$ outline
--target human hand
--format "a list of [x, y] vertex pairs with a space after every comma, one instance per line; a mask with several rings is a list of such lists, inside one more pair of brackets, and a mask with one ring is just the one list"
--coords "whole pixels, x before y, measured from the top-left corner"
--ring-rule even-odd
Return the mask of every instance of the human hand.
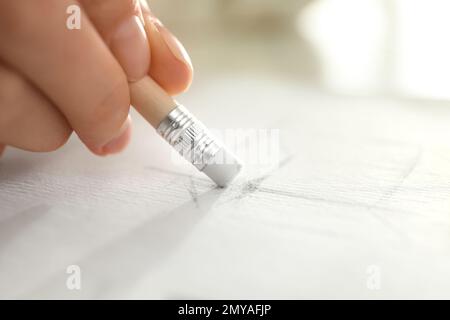
[[[152, 13], [144, 1], [132, 0], [48, 0], [36, 1], [16, 0], [12, 1], [0, 1], [0, 79], [0, 155], [5, 144], [29, 151], [43, 152], [55, 150], [63, 146], [74, 130], [88, 148], [97, 155], [105, 155], [120, 152], [128, 143], [131, 132], [131, 121], [129, 115], [130, 100], [128, 83], [138, 80], [148, 74], [171, 95], [185, 91], [191, 82], [193, 71], [189, 57], [182, 45]], [[69, 29], [66, 24], [68, 16], [67, 9], [71, 4], [81, 7], [81, 29]]]

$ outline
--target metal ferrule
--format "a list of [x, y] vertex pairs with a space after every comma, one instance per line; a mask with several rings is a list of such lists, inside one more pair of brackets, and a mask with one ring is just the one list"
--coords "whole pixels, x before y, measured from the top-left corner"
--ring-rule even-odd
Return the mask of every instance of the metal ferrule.
[[187, 160], [193, 164], [198, 169], [202, 171], [206, 166], [214, 157], [216, 153], [220, 150], [221, 146], [216, 139], [202, 123], [197, 119], [182, 105], [178, 105], [175, 109], [171, 111], [168, 115], [160, 124], [157, 129], [157, 132]]

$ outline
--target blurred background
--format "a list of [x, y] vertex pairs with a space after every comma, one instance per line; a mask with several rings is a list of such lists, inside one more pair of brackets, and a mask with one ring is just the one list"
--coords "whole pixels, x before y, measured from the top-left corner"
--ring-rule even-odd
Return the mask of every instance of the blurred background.
[[210, 72], [250, 74], [257, 77], [281, 77], [305, 86], [310, 86], [345, 95], [382, 96], [419, 99], [446, 100], [450, 98], [450, 42], [445, 32], [450, 29], [450, 20], [448, 16], [450, 2], [439, 0], [269, 0], [150, 0], [150, 5], [163, 22], [168, 25], [186, 46], [192, 57], [198, 80]]

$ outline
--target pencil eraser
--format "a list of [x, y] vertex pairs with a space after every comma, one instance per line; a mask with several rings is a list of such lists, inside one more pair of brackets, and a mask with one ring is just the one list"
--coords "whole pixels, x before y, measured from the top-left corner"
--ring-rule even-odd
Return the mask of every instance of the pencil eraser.
[[225, 187], [237, 176], [241, 169], [242, 165], [235, 155], [225, 148], [197, 118], [193, 115], [182, 105], [178, 105], [175, 109], [173, 109], [159, 125], [157, 129], [158, 133], [186, 159], [198, 169], [204, 173], [220, 187]]
[[223, 147], [215, 154], [213, 159], [206, 166], [202, 171], [220, 187], [224, 187], [228, 186], [231, 181], [238, 175], [242, 168], [242, 164], [236, 157], [236, 156]]

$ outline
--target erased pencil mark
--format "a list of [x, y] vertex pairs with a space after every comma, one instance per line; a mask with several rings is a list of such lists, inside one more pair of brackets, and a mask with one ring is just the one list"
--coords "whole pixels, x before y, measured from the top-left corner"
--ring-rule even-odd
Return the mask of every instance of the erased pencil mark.
[[392, 198], [395, 193], [397, 192], [407, 179], [412, 173], [417, 166], [422, 156], [423, 150], [420, 146], [419, 146], [416, 154], [409, 165], [406, 168], [399, 180], [399, 182], [382, 194], [380, 198], [376, 201], [374, 206], [376, 206], [383, 202], [384, 202]]
[[315, 196], [310, 195], [306, 194], [295, 193], [293, 192], [275, 189], [264, 187], [266, 188], [260, 188], [259, 192], [262, 192], [286, 197], [295, 198], [306, 200], [316, 201], [323, 202], [334, 205], [336, 204], [354, 207], [358, 207], [358, 206], [367, 208], [367, 204], [362, 202], [349, 201], [333, 199]]
[[198, 198], [198, 192], [196, 188], [194, 180], [193, 181], [192, 176], [189, 180], [190, 185], [187, 188], [188, 191], [191, 197], [197, 208], [199, 207]]
[[[374, 209], [378, 210], [387, 211], [394, 211], [390, 208], [381, 206], [371, 206], [365, 202], [357, 201], [348, 201], [336, 199], [314, 196], [315, 195], [304, 194], [281, 190], [265, 187], [261, 188], [261, 187], [257, 190], [260, 192], [266, 193], [278, 196], [282, 196], [290, 198], [294, 198], [313, 201], [316, 202], [321, 202], [325, 203], [329, 205], [337, 205], [346, 206], [354, 208]], [[394, 212], [407, 214], [411, 212], [410, 211], [396, 209]]]
[[283, 168], [284, 167], [288, 164], [294, 159], [295, 155], [293, 154], [292, 154], [288, 156], [282, 160], [281, 160], [277, 169]]
[[236, 199], [240, 200], [257, 191], [258, 191], [260, 184], [268, 177], [265, 176], [258, 178], [245, 182]]
[[271, 176], [275, 172], [280, 169], [284, 167], [295, 158], [293, 154], [288, 156], [281, 161], [280, 162], [278, 167], [268, 173], [265, 174], [261, 176], [250, 180], [245, 183], [244, 184], [237, 198], [239, 200], [244, 198], [251, 194], [252, 194], [258, 191], [261, 184], [264, 181]]
[[[398, 236], [407, 242], [409, 239], [408, 235], [399, 228], [398, 228], [385, 217], [385, 216], [373, 211], [375, 209], [379, 208], [384, 203], [388, 202], [397, 193], [409, 176], [410, 176], [417, 166], [422, 156], [423, 150], [421, 146], [419, 146], [416, 154], [409, 165], [408, 165], [397, 183], [382, 194], [379, 198], [373, 205], [369, 206], [368, 210], [372, 215], [376, 219], [393, 232]], [[397, 212], [400, 210], [396, 210]]]

